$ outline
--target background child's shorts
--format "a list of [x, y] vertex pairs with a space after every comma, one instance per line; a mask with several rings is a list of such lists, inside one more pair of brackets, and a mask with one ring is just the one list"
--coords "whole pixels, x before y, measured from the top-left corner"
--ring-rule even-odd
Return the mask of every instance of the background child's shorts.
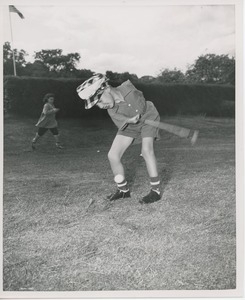
[[38, 130], [38, 134], [39, 136], [43, 136], [49, 129], [53, 135], [57, 135], [59, 134], [58, 131], [57, 127], [53, 128], [47, 128], [39, 127]]
[[141, 138], [148, 137], [152, 137], [155, 139], [159, 140], [160, 138], [159, 132], [159, 128], [152, 126], [149, 125], [144, 123], [144, 120], [160, 121], [160, 117], [158, 112], [153, 103], [149, 101], [147, 101], [147, 108], [145, 113], [137, 124], [128, 124], [128, 126], [123, 130], [118, 130], [117, 134], [126, 136], [131, 137], [135, 139], [139, 138], [141, 135]]

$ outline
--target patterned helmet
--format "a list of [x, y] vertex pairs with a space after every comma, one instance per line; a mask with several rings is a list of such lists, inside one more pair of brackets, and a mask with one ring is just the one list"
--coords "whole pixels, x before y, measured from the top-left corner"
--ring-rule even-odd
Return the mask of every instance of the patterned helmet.
[[99, 100], [104, 90], [107, 86], [108, 85], [107, 83], [108, 79], [105, 75], [98, 73], [97, 73], [77, 87], [76, 91], [78, 92], [79, 97], [85, 101], [85, 109], [89, 109], [93, 107]]

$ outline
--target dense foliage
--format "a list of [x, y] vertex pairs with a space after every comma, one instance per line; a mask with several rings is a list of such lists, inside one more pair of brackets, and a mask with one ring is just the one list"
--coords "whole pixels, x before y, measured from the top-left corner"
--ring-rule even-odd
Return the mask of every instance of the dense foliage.
[[[193, 65], [189, 66], [185, 73], [175, 68], [172, 70], [166, 68], [162, 68], [156, 77], [146, 75], [139, 78], [136, 74], [132, 74], [128, 72], [119, 73], [108, 70], [106, 74], [110, 80], [119, 81], [123, 81], [129, 79], [133, 82], [152, 83], [157, 83], [161, 84], [170, 83], [188, 83], [201, 84], [206, 83], [235, 85], [235, 59], [226, 55], [205, 54], [197, 58]], [[65, 55], [61, 49], [42, 50], [35, 53], [33, 62], [27, 62], [25, 58], [29, 55], [23, 50], [18, 51], [17, 49], [12, 50], [9, 42], [7, 42], [3, 45], [4, 67], [4, 75], [13, 75], [13, 52], [15, 57], [17, 76], [23, 76], [60, 78], [89, 78], [94, 72], [91, 70], [77, 68], [81, 58], [80, 53], [69, 53]]]
[[[42, 101], [44, 95], [49, 92], [55, 93], [56, 97], [56, 101], [55, 105], [60, 108], [59, 117], [92, 117], [107, 116], [107, 112], [96, 107], [90, 110], [85, 110], [83, 101], [78, 96], [75, 89], [87, 78], [79, 79], [69, 79], [65, 78], [61, 79], [5, 76], [4, 83], [4, 91], [5, 109], [11, 112], [31, 116], [38, 117], [42, 109], [43, 104]], [[224, 85], [196, 84], [154, 84], [136, 83], [135, 86], [144, 93], [146, 99], [154, 102], [161, 115], [174, 115], [178, 114], [189, 115], [198, 115], [203, 114], [209, 116], [230, 117], [234, 117], [235, 111], [235, 90], [234, 86]], [[108, 82], [113, 86], [117, 86], [121, 82], [112, 81]]]

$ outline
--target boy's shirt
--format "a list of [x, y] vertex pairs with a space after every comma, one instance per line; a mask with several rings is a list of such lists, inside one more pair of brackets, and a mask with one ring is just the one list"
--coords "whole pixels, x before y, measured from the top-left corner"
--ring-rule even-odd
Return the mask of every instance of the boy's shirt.
[[[131, 118], [138, 114], [139, 114], [144, 118], [144, 113], [153, 113], [159, 115], [155, 108], [153, 103], [149, 101], [146, 101], [141, 91], [137, 90], [135, 86], [128, 80], [119, 85], [116, 89], [120, 91], [124, 99], [125, 100], [115, 104], [113, 108], [107, 110], [112, 120], [119, 129], [124, 125], [125, 125], [128, 118]], [[129, 124], [130, 126], [135, 124]]]

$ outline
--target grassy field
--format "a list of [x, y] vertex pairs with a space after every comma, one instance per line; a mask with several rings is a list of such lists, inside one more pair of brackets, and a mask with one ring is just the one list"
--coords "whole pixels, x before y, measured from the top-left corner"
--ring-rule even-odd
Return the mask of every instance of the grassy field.
[[4, 291], [80, 291], [145, 290], [211, 290], [236, 288], [236, 244], [235, 187], [235, 125], [233, 119], [222, 119], [190, 117], [161, 118], [167, 122], [201, 130], [198, 141], [193, 148], [188, 141], [161, 131], [162, 139], [156, 143], [155, 150], [162, 182], [163, 196], [160, 202], [142, 206], [138, 201], [149, 191], [149, 182], [144, 162], [140, 154], [140, 144], [131, 146], [123, 159], [132, 194], [131, 198], [110, 203], [106, 200], [106, 196], [115, 190], [113, 180], [106, 154], [117, 130], [110, 120], [60, 120], [61, 135], [65, 146], [65, 150], [56, 150], [50, 132], [41, 140], [34, 152], [30, 148], [30, 142], [35, 132], [34, 124], [36, 120], [10, 116], [5, 118], [4, 135], [4, 184], [3, 207], [3, 285]]

